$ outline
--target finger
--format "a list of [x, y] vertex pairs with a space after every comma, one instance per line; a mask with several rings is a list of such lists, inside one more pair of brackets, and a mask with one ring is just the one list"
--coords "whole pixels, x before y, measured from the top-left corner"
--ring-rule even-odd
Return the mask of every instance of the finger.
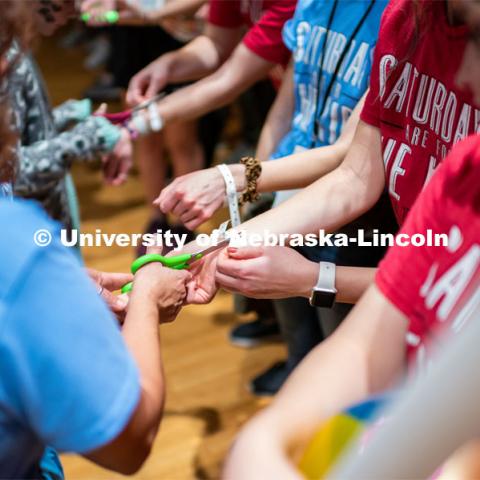
[[182, 196], [175, 191], [171, 186], [166, 192], [161, 192], [159, 199], [160, 199], [159, 204], [161, 209], [163, 213], [171, 213], [176, 206], [181, 200]]
[[156, 245], [152, 246], [147, 247], [146, 252], [148, 254], [157, 254], [161, 255], [163, 251], [163, 246], [159, 246]]
[[233, 260], [227, 257], [223, 256], [219, 258], [217, 265], [217, 271], [225, 275], [236, 278], [243, 278], [244, 274], [245, 261]]
[[133, 275], [130, 273], [110, 273], [102, 272], [101, 283], [103, 287], [111, 291], [117, 290], [127, 283], [131, 282], [133, 279]]
[[95, 112], [95, 114], [99, 115], [103, 115], [107, 113], [107, 105], [106, 103], [102, 103], [99, 107]]
[[127, 159], [123, 159], [120, 161], [118, 174], [117, 177], [114, 182], [115, 185], [121, 185], [127, 180], [130, 169], [131, 169], [132, 163], [129, 158]]
[[229, 291], [233, 293], [238, 293], [243, 292], [244, 283], [237, 278], [231, 277], [233, 276], [226, 275], [217, 271], [215, 277], [216, 282], [224, 289]]
[[244, 247], [240, 248], [234, 247], [227, 247], [226, 251], [229, 257], [236, 260], [243, 260], [257, 258], [263, 256], [265, 252], [264, 247], [260, 246], [258, 247]]
[[149, 99], [153, 97], [157, 94], [160, 89], [160, 82], [158, 78], [152, 76], [150, 79], [149, 85], [146, 89], [145, 94], [145, 99]]
[[126, 98], [127, 104], [131, 107], [136, 106], [144, 100], [143, 96], [144, 84], [148, 82], [148, 76], [138, 75], [139, 76], [134, 76], [130, 82], [127, 92]]
[[186, 205], [184, 201], [183, 200], [178, 202], [175, 206], [173, 210], [171, 210], [171, 213], [178, 218], [181, 218], [181, 216], [189, 212], [191, 209], [190, 207]]
[[129, 302], [122, 296], [117, 296], [113, 294], [108, 290], [104, 289], [101, 296], [108, 306], [113, 312], [121, 312], [125, 310]]
[[119, 167], [119, 162], [118, 158], [112, 156], [109, 161], [105, 164], [104, 169], [105, 178], [110, 184], [116, 178]]

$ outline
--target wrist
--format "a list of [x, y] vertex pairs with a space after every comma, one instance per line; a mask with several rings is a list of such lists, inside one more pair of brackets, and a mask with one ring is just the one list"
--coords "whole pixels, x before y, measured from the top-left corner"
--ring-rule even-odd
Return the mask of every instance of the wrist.
[[232, 165], [228, 165], [234, 179], [235, 184], [237, 192], [242, 192], [246, 187], [245, 165], [241, 164], [234, 164]]

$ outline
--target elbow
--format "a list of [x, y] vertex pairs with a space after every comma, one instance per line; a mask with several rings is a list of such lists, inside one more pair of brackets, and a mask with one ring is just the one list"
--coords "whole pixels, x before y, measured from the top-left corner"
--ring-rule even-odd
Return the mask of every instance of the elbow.
[[113, 465], [109, 465], [110, 468], [120, 474], [130, 476], [136, 474], [142, 467], [150, 455], [153, 448], [155, 438], [158, 430], [158, 425], [150, 429], [142, 438], [132, 437], [128, 443], [127, 441], [125, 452], [117, 458], [117, 462]]
[[133, 445], [130, 451], [130, 455], [126, 456], [114, 470], [122, 475], [126, 475], [130, 476], [136, 474], [142, 467], [150, 455], [153, 447], [153, 439], [151, 442], [147, 441], [139, 442], [135, 445]]

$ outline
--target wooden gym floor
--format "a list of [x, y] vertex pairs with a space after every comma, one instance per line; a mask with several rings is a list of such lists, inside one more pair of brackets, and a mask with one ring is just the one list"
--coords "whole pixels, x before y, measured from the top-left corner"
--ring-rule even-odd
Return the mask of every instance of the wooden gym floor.
[[[203, 478], [213, 479], [218, 478], [222, 462], [235, 434], [243, 423], [266, 402], [247, 393], [246, 386], [250, 378], [284, 356], [282, 345], [270, 345], [248, 350], [233, 347], [228, 341], [229, 330], [239, 319], [234, 315], [232, 297], [222, 291], [210, 305], [186, 307], [181, 313], [175, 323], [162, 327], [161, 332], [164, 362], [167, 379], [167, 402], [163, 422], [151, 456], [141, 471], [133, 478], [145, 480], [169, 480]], [[140, 233], [147, 220], [148, 213], [144, 203], [141, 183], [135, 173], [122, 188], [103, 186], [99, 171], [90, 165], [75, 166], [74, 173], [80, 200], [83, 232], [93, 232], [98, 228], [107, 233]], [[81, 92], [94, 80], [94, 75], [82, 69], [83, 54], [82, 50], [63, 50], [57, 46], [58, 37], [42, 41], [36, 53], [50, 92], [52, 103], [56, 105], [69, 98], [80, 98]], [[93, 248], [83, 250], [86, 265], [108, 271], [127, 271], [134, 255], [130, 248], [113, 247]], [[97, 467], [82, 458], [72, 455], [64, 455], [62, 460], [67, 478], [78, 480], [117, 479], [123, 477]], [[213, 222], [202, 229], [208, 231], [219, 223]]]

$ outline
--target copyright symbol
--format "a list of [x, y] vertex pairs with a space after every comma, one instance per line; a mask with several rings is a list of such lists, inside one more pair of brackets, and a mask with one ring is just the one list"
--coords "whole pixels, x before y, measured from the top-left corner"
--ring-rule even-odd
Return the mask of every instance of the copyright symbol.
[[40, 247], [44, 247], [49, 245], [50, 244], [52, 240], [52, 236], [50, 232], [48, 230], [44, 229], [38, 229], [34, 234], [33, 239], [36, 245]]

